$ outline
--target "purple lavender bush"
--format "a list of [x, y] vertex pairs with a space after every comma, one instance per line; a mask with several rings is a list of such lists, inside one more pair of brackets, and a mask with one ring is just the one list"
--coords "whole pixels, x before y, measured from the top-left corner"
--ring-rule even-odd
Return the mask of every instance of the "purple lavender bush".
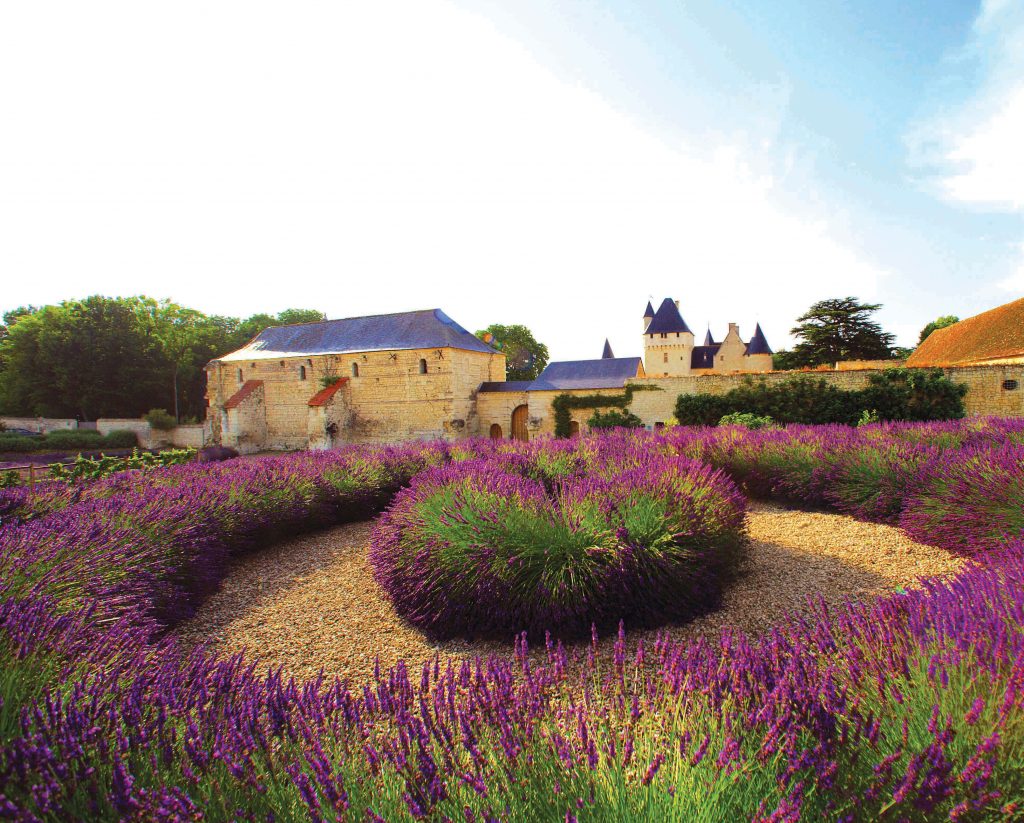
[[548, 486], [528, 475], [537, 464], [519, 454], [517, 459], [467, 461], [437, 468], [418, 477], [381, 518], [371, 541], [370, 557], [377, 580], [404, 618], [435, 637], [511, 636], [523, 630], [540, 637], [547, 629], [561, 637], [579, 636], [625, 619], [633, 627], [684, 621], [715, 607], [741, 544], [745, 503], [733, 484], [719, 472], [684, 458], [649, 458], [644, 465], [606, 469], [602, 474], [580, 475], [581, 457], [570, 454], [565, 473], [547, 472]]
[[[141, 477], [116, 477], [12, 501], [20, 515], [0, 524], [0, 817], [17, 820], [489, 820], [1016, 821], [1024, 809], [1024, 577], [1019, 428], [996, 420], [840, 431], [831, 427], [794, 427], [780, 433], [720, 434], [698, 430], [585, 438], [576, 447], [477, 443], [362, 449], [167, 469]], [[611, 650], [551, 642], [531, 652], [521, 640], [510, 655], [412, 671], [403, 663], [358, 685], [319, 677], [300, 683], [239, 657], [222, 660], [183, 654], [164, 633], [214, 586], [230, 556], [298, 530], [374, 513], [413, 479], [401, 498], [450, 506], [449, 529], [430, 523], [436, 540], [493, 528], [480, 501], [495, 488], [466, 478], [501, 472], [522, 495], [524, 510], [565, 522], [532, 527], [598, 535], [603, 518], [638, 544], [660, 534], [661, 502], [687, 497], [672, 485], [691, 475], [677, 470], [645, 479], [641, 469], [700, 456], [793, 504], [846, 506], [860, 517], [890, 516], [872, 496], [920, 446], [938, 451], [907, 474], [923, 484], [903, 503], [902, 524], [921, 538], [982, 559], [953, 580], [927, 582], [923, 589], [793, 617], [757, 639], [726, 631], [717, 639], [676, 644], [661, 638], [629, 655], [623, 634]], [[465, 478], [460, 507], [451, 496], [426, 494], [434, 476]], [[629, 519], [618, 497], [628, 495], [654, 516]], [[830, 475], [853, 490], [828, 497]], [[782, 455], [791, 448], [798, 459], [790, 469]], [[584, 554], [583, 568], [607, 562]]]

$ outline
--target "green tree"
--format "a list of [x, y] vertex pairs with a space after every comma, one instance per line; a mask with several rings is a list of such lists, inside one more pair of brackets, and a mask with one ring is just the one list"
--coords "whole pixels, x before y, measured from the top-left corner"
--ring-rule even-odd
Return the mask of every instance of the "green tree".
[[507, 357], [506, 380], [534, 380], [546, 366], [549, 360], [548, 347], [536, 340], [533, 334], [527, 327], [518, 324], [512, 325], [492, 324], [485, 329], [476, 332], [477, 337], [486, 341], [489, 334], [493, 338], [491, 345], [500, 344], [500, 349]]
[[951, 315], [942, 316], [933, 321], [929, 322], [921, 331], [919, 337], [919, 344], [923, 342], [932, 332], [938, 329], [945, 328], [959, 322], [959, 317]]
[[882, 305], [862, 303], [853, 297], [820, 301], [812, 305], [808, 311], [797, 319], [798, 324], [790, 332], [800, 340], [793, 350], [793, 359], [796, 366], [815, 366], [845, 360], [870, 360], [890, 358], [895, 336], [883, 331], [880, 325], [871, 317]]
[[90, 420], [100, 417], [135, 417], [152, 407], [169, 405], [170, 393], [163, 379], [169, 365], [153, 327], [138, 312], [137, 300], [93, 296], [80, 301], [69, 301], [18, 317], [0, 347], [0, 404], [7, 412], [58, 417], [75, 417]]
[[779, 371], [791, 370], [800, 368], [800, 364], [796, 361], [798, 360], [792, 351], [783, 349], [773, 353], [772, 357], [774, 370]]

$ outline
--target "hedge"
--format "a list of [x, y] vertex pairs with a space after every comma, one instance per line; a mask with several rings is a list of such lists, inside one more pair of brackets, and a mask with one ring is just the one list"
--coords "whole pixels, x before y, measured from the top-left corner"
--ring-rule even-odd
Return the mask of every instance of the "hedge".
[[860, 390], [843, 390], [820, 378], [800, 376], [772, 385], [763, 379], [756, 381], [748, 377], [742, 385], [723, 395], [680, 395], [676, 402], [675, 415], [681, 425], [716, 425], [724, 416], [741, 413], [772, 417], [778, 423], [826, 424], [835, 423], [855, 426], [865, 411], [875, 412], [879, 420], [921, 421], [959, 419], [965, 415], [963, 399], [967, 392], [967, 386], [952, 382], [938, 369], [889, 369], [880, 374], [871, 374], [868, 387]]

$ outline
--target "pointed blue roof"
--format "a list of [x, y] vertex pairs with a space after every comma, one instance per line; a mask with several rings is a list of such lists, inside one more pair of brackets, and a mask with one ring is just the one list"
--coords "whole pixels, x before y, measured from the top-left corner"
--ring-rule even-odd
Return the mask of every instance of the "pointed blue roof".
[[648, 301], [647, 305], [645, 310], [644, 317], [654, 317], [655, 313], [652, 305], [650, 301]]
[[611, 348], [610, 344], [607, 338], [606, 338], [602, 355], [602, 359], [614, 359], [614, 355]]
[[671, 298], [666, 298], [659, 307], [645, 333], [649, 334], [658, 333], [686, 332], [693, 334], [682, 317], [677, 306]]
[[763, 354], [774, 354], [767, 341], [758, 322], [756, 326], [754, 333], [747, 345], [746, 352], [747, 355]]
[[702, 345], [706, 347], [718, 345], [713, 339], [710, 330], [709, 326], [704, 340]]

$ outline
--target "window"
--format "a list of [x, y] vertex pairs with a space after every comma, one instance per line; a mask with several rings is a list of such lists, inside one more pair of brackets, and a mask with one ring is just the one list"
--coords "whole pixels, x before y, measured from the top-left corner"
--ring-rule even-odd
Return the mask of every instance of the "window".
[[299, 380], [302, 381], [306, 380], [306, 367], [303, 365], [299, 367]]
[[353, 362], [351, 368], [351, 372], [353, 377], [359, 377], [359, 367], [357, 363]]
[[663, 353], [663, 363], [668, 363], [669, 357], [667, 352]]
[[1019, 381], [1012, 379], [1007, 379], [1002, 382], [1002, 388], [1007, 391], [1012, 391], [1017, 390], [1019, 386]]
[[660, 336], [661, 339], [666, 339], [667, 337], [667, 333], [661, 333]]
[[419, 374], [427, 374], [427, 363], [426, 359], [421, 358], [419, 361]]
[[244, 382], [243, 371], [240, 367], [237, 371], [237, 382], [241, 383]]

